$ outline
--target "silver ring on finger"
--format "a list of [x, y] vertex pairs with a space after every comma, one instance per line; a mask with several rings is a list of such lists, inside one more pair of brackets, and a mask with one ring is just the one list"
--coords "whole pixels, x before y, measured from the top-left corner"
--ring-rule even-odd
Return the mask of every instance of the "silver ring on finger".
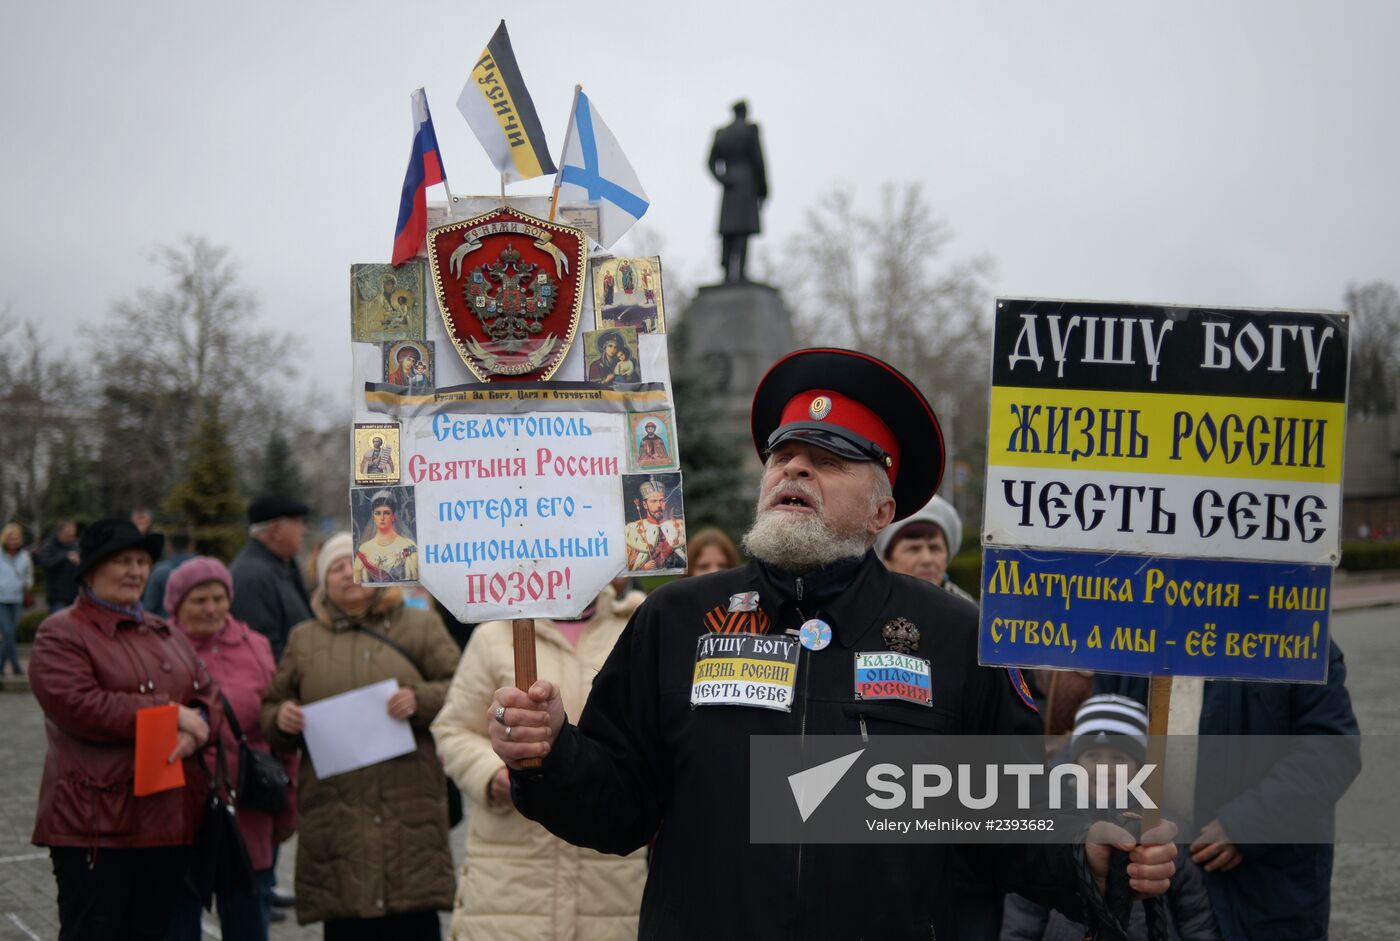
[[506, 710], [506, 706], [498, 705], [494, 712], [494, 717], [497, 722], [504, 724], [504, 718]]
[[513, 728], [510, 726], [506, 726], [505, 731], [505, 738], [508, 740], [512, 740]]

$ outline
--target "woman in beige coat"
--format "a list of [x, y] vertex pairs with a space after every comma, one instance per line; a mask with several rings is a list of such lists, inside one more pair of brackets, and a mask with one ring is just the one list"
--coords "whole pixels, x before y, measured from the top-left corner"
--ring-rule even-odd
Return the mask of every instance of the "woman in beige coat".
[[275, 751], [300, 749], [305, 720], [300, 706], [391, 678], [400, 686], [386, 704], [391, 717], [408, 721], [418, 747], [412, 753], [321, 780], [311, 760], [301, 762], [298, 791], [300, 825], [296, 872], [297, 915], [300, 923], [323, 921], [325, 939], [393, 938], [397, 941], [441, 938], [437, 911], [449, 908], [453, 897], [453, 865], [448, 837], [446, 783], [427, 727], [440, 710], [459, 653], [436, 613], [405, 607], [400, 591], [354, 584], [351, 536], [342, 532], [327, 541], [318, 558], [319, 586], [312, 604], [317, 618], [294, 627], [274, 678], [263, 697], [259, 723]]
[[[511, 803], [508, 775], [487, 738], [488, 709], [497, 688], [515, 683], [511, 622], [482, 623], [475, 631], [455, 675], [447, 699], [432, 727], [442, 764], [472, 802], [463, 864], [451, 925], [452, 941], [604, 941], [636, 937], [641, 897], [646, 875], [644, 850], [622, 858], [568, 845], [516, 812]], [[620, 598], [609, 585], [578, 622], [536, 620], [538, 674], [557, 683], [569, 716], [580, 715], [592, 683], [630, 616], [645, 596], [633, 590]]]

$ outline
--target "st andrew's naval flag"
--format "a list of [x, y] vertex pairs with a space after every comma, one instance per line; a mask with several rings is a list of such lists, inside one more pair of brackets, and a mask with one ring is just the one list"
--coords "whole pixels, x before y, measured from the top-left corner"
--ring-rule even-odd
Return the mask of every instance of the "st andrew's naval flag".
[[649, 202], [636, 174], [613, 135], [582, 90], [577, 88], [557, 183], [556, 204], [591, 202], [600, 205], [599, 245], [610, 248], [649, 209]]
[[531, 99], [518, 69], [504, 20], [471, 70], [470, 76], [457, 101], [458, 107], [495, 166], [506, 181], [526, 180], [555, 173], [556, 169], [549, 155], [548, 147]]
[[428, 186], [446, 182], [434, 129], [424, 90], [420, 88], [412, 93], [411, 100], [415, 131], [409, 164], [404, 181], [392, 255], [392, 264], [397, 266], [413, 258], [425, 244], [427, 224], [426, 190]]

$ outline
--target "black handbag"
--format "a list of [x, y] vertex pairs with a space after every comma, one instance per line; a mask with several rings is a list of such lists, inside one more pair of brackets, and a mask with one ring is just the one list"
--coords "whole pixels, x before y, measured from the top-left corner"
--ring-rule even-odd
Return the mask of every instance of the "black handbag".
[[216, 743], [216, 770], [212, 778], [204, 816], [190, 853], [187, 879], [206, 910], [210, 910], [216, 888], [248, 894], [253, 893], [254, 881], [253, 868], [235, 818], [236, 791], [227, 789], [227, 770], [222, 741]]
[[276, 815], [287, 807], [289, 800], [290, 779], [281, 761], [273, 755], [251, 748], [233, 712], [232, 706], [224, 695], [220, 693], [226, 719], [239, 743], [239, 770], [237, 786], [238, 803], [243, 807], [262, 811]]

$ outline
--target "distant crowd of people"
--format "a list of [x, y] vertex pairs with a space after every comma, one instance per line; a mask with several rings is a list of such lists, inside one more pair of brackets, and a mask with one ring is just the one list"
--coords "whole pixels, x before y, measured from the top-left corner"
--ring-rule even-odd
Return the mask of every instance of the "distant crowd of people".
[[[248, 505], [249, 542], [230, 563], [197, 552], [188, 535], [153, 533], [149, 513], [96, 521], [79, 533], [72, 521], [61, 521], [32, 558], [15, 523], [0, 529], [0, 666], [20, 671], [14, 631], [41, 569], [49, 614], [33, 642], [29, 682], [45, 714], [48, 745], [33, 841], [52, 853], [62, 938], [133, 938], [193, 941], [201, 936], [201, 909], [215, 907], [225, 941], [265, 941], [280, 908], [293, 906], [300, 923], [322, 922], [325, 939], [440, 939], [439, 912], [451, 911], [451, 939], [606, 939], [636, 937], [650, 862], [646, 846], [620, 855], [574, 846], [516, 810], [510, 769], [492, 744], [508, 717], [493, 697], [516, 676], [510, 621], [462, 625], [421, 590], [361, 585], [353, 537], [338, 532], [312, 547], [304, 570], [308, 507], [291, 497], [268, 494]], [[1237, 847], [1224, 814], [1179, 850], [1167, 900], [1173, 939], [1325, 938], [1331, 847]], [[1029, 676], [1051, 760], [1097, 766], [1142, 763], [1147, 727], [1144, 685], [1128, 678], [1049, 670]], [[1193, 681], [1172, 721], [1200, 733], [1356, 732], [1340, 651], [1332, 643], [1329, 682], [1321, 686]], [[323, 779], [306, 756], [304, 705], [388, 679], [397, 686], [386, 711], [410, 726], [415, 746], [409, 754]], [[582, 715], [595, 678], [646, 597], [630, 578], [618, 578], [573, 619], [536, 620], [538, 675], [553, 679], [566, 716]], [[947, 572], [962, 542], [962, 522], [953, 506], [936, 495], [923, 508], [880, 530], [869, 549], [889, 570], [939, 587], [963, 604], [977, 603]], [[966, 867], [952, 872], [960, 897], [958, 937], [1021, 941], [1084, 938], [1086, 928], [1053, 908], [1013, 895]], [[167, 760], [183, 765], [185, 787], [137, 797], [133, 791], [137, 709], [177, 703], [176, 747]], [[233, 807], [246, 865], [218, 864], [201, 880], [195, 872], [209, 851], [211, 793]], [[688, 538], [689, 577], [733, 570], [745, 564], [732, 539], [715, 528]], [[294, 897], [276, 889], [278, 846], [298, 833]], [[448, 835], [466, 799], [465, 863], [456, 874]], [[249, 774], [278, 776], [281, 798], [254, 796]], [[741, 868], [713, 875], [718, 893], [733, 879], [766, 878]], [[1139, 911], [1127, 936], [1149, 937]]]

